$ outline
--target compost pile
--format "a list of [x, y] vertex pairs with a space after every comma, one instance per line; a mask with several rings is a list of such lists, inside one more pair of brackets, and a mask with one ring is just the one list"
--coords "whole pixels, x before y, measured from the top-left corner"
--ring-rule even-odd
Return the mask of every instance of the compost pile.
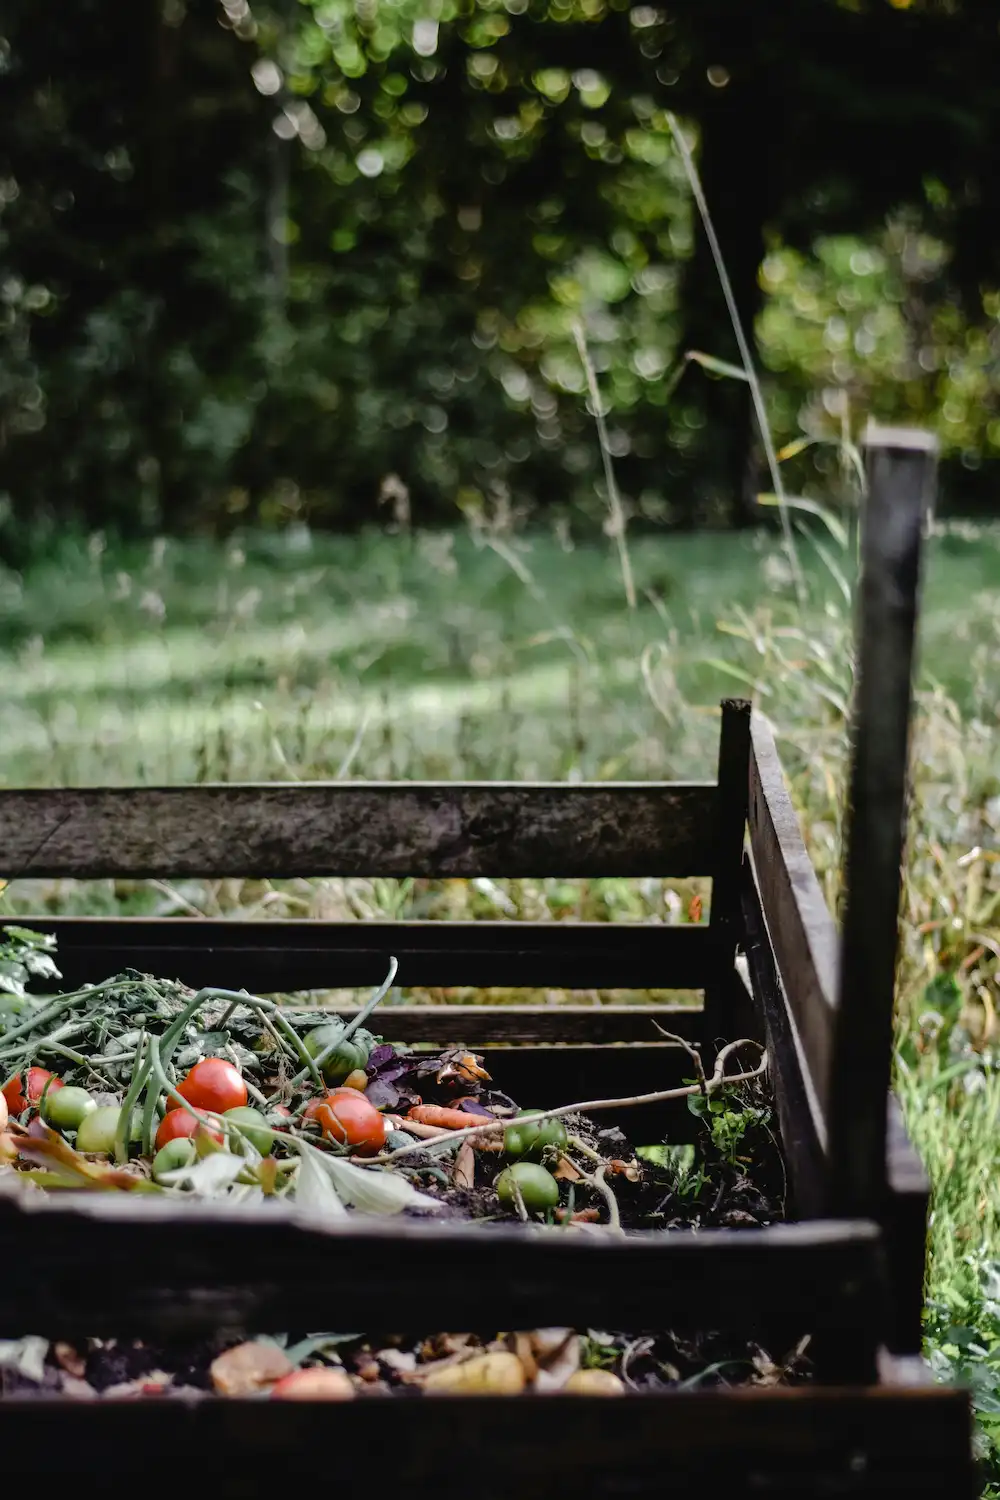
[[[704, 1139], [699, 1148], [633, 1147], [623, 1132], [572, 1106], [533, 1112], [502, 1092], [477, 1055], [459, 1048], [424, 1050], [388, 1046], [366, 1025], [395, 978], [395, 962], [366, 1005], [349, 1019], [216, 988], [197, 991], [130, 970], [72, 993], [39, 997], [28, 988], [59, 980], [51, 938], [8, 926], [0, 946], [0, 1190], [6, 1194], [75, 1191], [164, 1194], [180, 1205], [205, 1196], [237, 1203], [284, 1199], [317, 1218], [363, 1213], [430, 1215], [488, 1225], [506, 1219], [579, 1235], [766, 1224], [782, 1217], [783, 1171], [770, 1126], [762, 1064], [734, 1077], [723, 1056], [707, 1079], [693, 1049], [688, 1104], [704, 1121]], [[804, 1373], [803, 1349], [772, 1355], [707, 1333], [692, 1341], [666, 1334], [544, 1329], [483, 1339], [460, 1333], [374, 1341], [363, 1333], [300, 1333], [174, 1349], [91, 1339], [83, 1347], [30, 1338], [0, 1343], [0, 1376], [3, 1392], [98, 1396], [229, 1395], [340, 1399], [377, 1392], [469, 1391], [678, 1389], [701, 1383], [788, 1381]]]

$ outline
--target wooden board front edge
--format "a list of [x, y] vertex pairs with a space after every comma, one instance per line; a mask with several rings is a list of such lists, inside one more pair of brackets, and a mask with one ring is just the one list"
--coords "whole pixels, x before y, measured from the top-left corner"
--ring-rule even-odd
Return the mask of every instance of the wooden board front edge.
[[392, 877], [582, 877], [711, 875], [714, 868], [715, 785], [710, 783], [309, 783], [304, 782], [183, 786], [0, 791], [0, 876], [10, 880], [26, 876], [100, 878], [375, 876]]
[[320, 1220], [273, 1203], [262, 1208], [205, 1201], [178, 1206], [153, 1196], [82, 1195], [75, 1201], [9, 1189], [0, 1194], [0, 1246], [7, 1264], [30, 1264], [30, 1271], [0, 1287], [0, 1336], [191, 1336], [232, 1326], [266, 1330], [363, 1327], [373, 1333], [556, 1326], [628, 1328], [715, 1327], [791, 1341], [836, 1326], [841, 1342], [862, 1361], [866, 1352], [874, 1360], [876, 1312], [882, 1293], [881, 1241], [873, 1224], [837, 1222], [669, 1234], [647, 1232], [623, 1236], [397, 1216]]
[[437, 1495], [453, 1491], [456, 1474], [473, 1476], [475, 1494], [489, 1500], [546, 1500], [567, 1494], [587, 1500], [655, 1500], [667, 1496], [782, 1496], [789, 1500], [899, 1496], [901, 1500], [972, 1500], [976, 1492], [968, 1399], [960, 1391], [919, 1385], [887, 1387], [734, 1389], [653, 1394], [631, 1393], [625, 1400], [561, 1395], [403, 1399], [399, 1395], [334, 1404], [237, 1400], [80, 1402], [33, 1399], [0, 1400], [0, 1434], [7, 1474], [36, 1470], [42, 1453], [48, 1477], [99, 1473], [107, 1485], [149, 1476], [150, 1455], [182, 1455], [185, 1467], [207, 1465], [216, 1489], [252, 1500], [315, 1485], [318, 1432], [323, 1454], [336, 1454], [336, 1482], [348, 1492], [369, 1492], [375, 1475], [404, 1494]]

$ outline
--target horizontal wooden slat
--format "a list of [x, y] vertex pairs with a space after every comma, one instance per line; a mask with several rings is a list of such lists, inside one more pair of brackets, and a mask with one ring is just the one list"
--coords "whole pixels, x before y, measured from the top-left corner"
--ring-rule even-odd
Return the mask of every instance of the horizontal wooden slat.
[[402, 1493], [425, 1496], [449, 1493], [457, 1475], [474, 1475], [475, 1494], [483, 1500], [541, 1500], [572, 1495], [575, 1500], [653, 1500], [670, 1495], [741, 1496], [750, 1494], [741, 1477], [751, 1476], [752, 1494], [791, 1500], [886, 1500], [887, 1496], [935, 1500], [973, 1500], [979, 1489], [973, 1472], [968, 1397], [958, 1389], [920, 1386], [858, 1389], [798, 1387], [630, 1395], [628, 1400], [553, 1395], [509, 1397], [361, 1400], [346, 1405], [248, 1400], [84, 1402], [10, 1399], [0, 1402], [0, 1437], [9, 1473], [17, 1472], [18, 1456], [44, 1455], [45, 1475], [78, 1482], [80, 1474], [98, 1474], [110, 1486], [148, 1485], [150, 1456], [182, 1455], [185, 1469], [211, 1472], [213, 1494], [249, 1500], [316, 1488], [318, 1432], [324, 1453], [336, 1454], [336, 1483], [348, 1493], [367, 1493], [380, 1461]]
[[835, 1322], [860, 1350], [878, 1334], [879, 1232], [868, 1222], [783, 1225], [757, 1230], [654, 1233], [605, 1237], [576, 1232], [540, 1232], [508, 1225], [356, 1218], [319, 1223], [277, 1204], [261, 1207], [192, 1201], [181, 1205], [107, 1195], [79, 1197], [73, 1205], [55, 1195], [0, 1196], [0, 1252], [6, 1265], [31, 1264], [31, 1273], [0, 1286], [0, 1336], [142, 1335], [168, 1328], [175, 1338], [234, 1325], [265, 1329], [346, 1329], [362, 1321], [366, 1332], [517, 1328], [557, 1325], [600, 1328], [725, 1327], [733, 1333], [778, 1330], [791, 1337]]
[[[690, 1056], [679, 1047], [660, 1042], [647, 1045], [606, 1046], [488, 1046], [478, 1049], [497, 1086], [524, 1107], [543, 1108], [592, 1099], [616, 1099], [673, 1089], [694, 1075]], [[651, 1145], [667, 1140], [678, 1144], [691, 1141], [704, 1134], [705, 1126], [688, 1110], [686, 1098], [651, 1105], [629, 1106], [595, 1112], [592, 1119], [599, 1128], [617, 1125], [634, 1145]]]
[[[657, 1031], [657, 1026], [693, 1042], [701, 1040], [705, 1014], [700, 1006], [597, 1005], [581, 1006], [446, 1005], [399, 1005], [379, 1010], [371, 1023], [387, 1040], [410, 1044], [425, 1041], [477, 1047], [518, 1043], [606, 1045], [620, 1043], [655, 1043], [662, 1040]], [[350, 1016], [352, 1009], [331, 1006], [331, 1014]]]
[[838, 946], [836, 930], [803, 841], [801, 831], [784, 783], [781, 767], [771, 731], [757, 714], [752, 720], [748, 824], [754, 869], [769, 937], [785, 994], [792, 1011], [817, 1100], [826, 1122], [837, 988]]
[[319, 875], [407, 877], [679, 876], [712, 874], [715, 787], [700, 783], [403, 783], [279, 783], [67, 790], [0, 791], [0, 848], [5, 878], [33, 876], [166, 878], [235, 876], [277, 878]]
[[518, 987], [583, 989], [700, 989], [709, 971], [713, 938], [708, 927], [568, 922], [368, 922], [272, 921], [257, 922], [175, 919], [52, 918], [42, 915], [20, 918], [23, 924], [57, 936], [59, 964], [68, 988], [100, 979], [129, 966], [199, 987], [210, 985], [267, 992], [364, 986], [379, 982], [392, 955], [399, 960], [399, 983], [407, 987]]

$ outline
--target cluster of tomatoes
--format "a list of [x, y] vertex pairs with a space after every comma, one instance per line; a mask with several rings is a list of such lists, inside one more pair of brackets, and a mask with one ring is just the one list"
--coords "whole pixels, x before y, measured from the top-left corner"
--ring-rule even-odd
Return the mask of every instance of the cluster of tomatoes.
[[[287, 1107], [279, 1104], [267, 1114], [249, 1105], [247, 1085], [237, 1068], [225, 1059], [210, 1056], [195, 1064], [175, 1088], [185, 1105], [169, 1098], [155, 1135], [154, 1179], [189, 1164], [194, 1154], [193, 1138], [199, 1126], [222, 1145], [228, 1134], [231, 1147], [246, 1139], [263, 1157], [271, 1150], [276, 1133], [296, 1119]], [[2, 1090], [0, 1130], [6, 1125], [6, 1117], [37, 1111], [55, 1129], [76, 1131], [76, 1148], [86, 1153], [112, 1154], [120, 1119], [120, 1107], [100, 1105], [86, 1089], [71, 1086], [44, 1068], [32, 1067], [8, 1080]], [[379, 1111], [364, 1097], [365, 1074], [357, 1069], [346, 1082], [313, 1097], [298, 1113], [300, 1120], [317, 1124], [324, 1138], [359, 1155], [374, 1155], [385, 1145], [387, 1125]], [[221, 1117], [233, 1130], [221, 1129], [216, 1117]]]

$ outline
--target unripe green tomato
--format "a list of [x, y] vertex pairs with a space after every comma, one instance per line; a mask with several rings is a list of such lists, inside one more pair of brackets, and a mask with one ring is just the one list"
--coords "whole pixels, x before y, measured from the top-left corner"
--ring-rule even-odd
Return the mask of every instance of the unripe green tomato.
[[518, 1162], [501, 1173], [495, 1185], [500, 1202], [506, 1206], [516, 1207], [515, 1183], [528, 1213], [539, 1213], [555, 1207], [559, 1201], [559, 1185], [550, 1173], [540, 1165], [527, 1162]]
[[[546, 1148], [564, 1149], [568, 1142], [568, 1135], [562, 1120], [557, 1118], [534, 1123], [521, 1125], [516, 1122], [506, 1129], [504, 1139], [504, 1147], [506, 1154], [515, 1158], [539, 1159]], [[536, 1112], [531, 1110], [521, 1110], [520, 1116], [529, 1115]]]
[[338, 1041], [343, 1029], [341, 1022], [331, 1022], [318, 1026], [304, 1037], [304, 1044], [311, 1057], [318, 1058], [332, 1043], [339, 1043], [320, 1065], [320, 1069], [326, 1081], [330, 1084], [342, 1083], [353, 1071], [365, 1069], [368, 1063], [369, 1049], [366, 1043], [353, 1038], [345, 1041]]
[[185, 1167], [191, 1164], [195, 1156], [195, 1148], [190, 1138], [175, 1138], [169, 1142], [156, 1153], [152, 1163], [152, 1173], [154, 1180], [160, 1182], [165, 1174]]
[[85, 1115], [78, 1128], [76, 1143], [77, 1150], [86, 1153], [112, 1154], [115, 1140], [121, 1110], [116, 1106], [103, 1106], [96, 1108]]
[[224, 1112], [222, 1118], [231, 1122], [238, 1127], [238, 1133], [234, 1132], [227, 1137], [229, 1148], [238, 1154], [244, 1154], [241, 1149], [243, 1136], [263, 1157], [268, 1154], [273, 1143], [274, 1133], [267, 1123], [263, 1113], [251, 1106], [237, 1106]]
[[60, 1089], [50, 1089], [45, 1095], [41, 1110], [43, 1117], [48, 1124], [60, 1130], [78, 1130], [85, 1117], [97, 1109], [97, 1103], [86, 1089], [74, 1086], [67, 1086]]

